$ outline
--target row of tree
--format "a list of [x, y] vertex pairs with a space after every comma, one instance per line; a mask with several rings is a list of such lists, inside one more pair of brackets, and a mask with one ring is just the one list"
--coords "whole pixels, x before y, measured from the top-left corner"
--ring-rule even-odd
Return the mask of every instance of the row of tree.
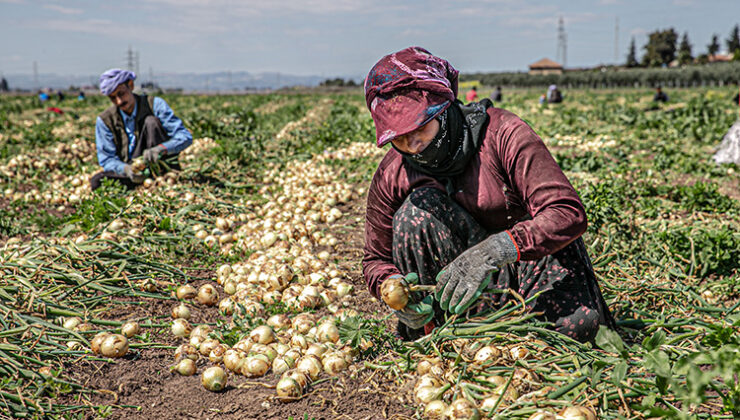
[[[707, 63], [711, 57], [718, 53], [720, 49], [719, 39], [718, 35], [714, 34], [706, 52], [695, 57], [692, 52], [693, 47], [689, 40], [688, 33], [685, 31], [677, 47], [678, 33], [672, 28], [664, 30], [658, 30], [649, 34], [647, 43], [643, 47], [645, 52], [640, 61], [638, 61], [634, 37], [631, 42], [626, 62], [626, 67], [658, 67], [671, 64], [675, 59], [681, 66], [696, 62], [700, 64]], [[740, 60], [740, 27], [735, 25], [726, 41], [727, 51], [734, 56], [733, 60]]]
[[638, 68], [626, 69], [622, 67], [603, 68], [590, 70], [568, 71], [561, 74], [531, 75], [525, 72], [460, 74], [461, 81], [477, 81], [485, 85], [492, 86], [521, 87], [542, 87], [554, 84], [567, 88], [604, 88], [627, 87], [653, 87], [657, 86], [678, 87], [709, 86], [723, 86], [737, 83], [740, 78], [740, 61], [725, 63], [719, 63], [707, 66], [695, 65], [673, 68]]

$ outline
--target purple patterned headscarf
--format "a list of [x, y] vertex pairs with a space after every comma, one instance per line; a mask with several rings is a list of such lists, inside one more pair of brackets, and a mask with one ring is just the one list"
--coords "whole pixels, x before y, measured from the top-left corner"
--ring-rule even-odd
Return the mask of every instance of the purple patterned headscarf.
[[377, 145], [381, 147], [396, 137], [409, 133], [426, 124], [446, 109], [457, 98], [458, 84], [458, 72], [448, 61], [433, 55], [422, 47], [409, 47], [381, 58], [373, 67], [366, 78], [364, 86], [367, 105], [375, 122]]
[[119, 85], [130, 80], [135, 80], [136, 76], [134, 72], [120, 69], [110, 69], [102, 74], [99, 79], [99, 85], [101, 93], [106, 96], [111, 94]]

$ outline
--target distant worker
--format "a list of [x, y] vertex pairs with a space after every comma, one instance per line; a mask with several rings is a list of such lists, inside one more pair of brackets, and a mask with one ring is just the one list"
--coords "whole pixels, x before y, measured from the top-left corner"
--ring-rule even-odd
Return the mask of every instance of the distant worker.
[[664, 92], [663, 92], [661, 87], [659, 86], [657, 87], [656, 88], [656, 92], [653, 98], [654, 103], [655, 102], [667, 102], [669, 99], [668, 95]]
[[545, 93], [541, 94], [538, 101], [541, 106], [547, 102], [547, 97]]
[[38, 96], [39, 100], [42, 104], [50, 99], [49, 95], [45, 92], [45, 91], [41, 90], [38, 92]]
[[86, 99], [84, 91], [79, 91], [77, 98], [78, 101], [84, 101]]
[[9, 90], [8, 83], [7, 81], [3, 76], [0, 80], [0, 92], [8, 92]]
[[131, 164], [134, 159], [141, 156], [146, 163], [154, 163], [162, 159], [170, 169], [180, 169], [178, 154], [192, 143], [192, 136], [169, 106], [162, 98], [156, 97], [140, 96], [133, 93], [134, 88], [135, 72], [118, 69], [110, 69], [100, 76], [100, 92], [109, 97], [113, 104], [99, 115], [96, 121], [96, 142], [98, 161], [103, 170], [92, 177], [90, 181], [93, 190], [99, 188], [103, 178], [112, 178], [131, 189], [144, 181], [145, 176], [135, 171]]
[[497, 86], [493, 92], [490, 96], [491, 100], [494, 102], [502, 102], [502, 91], [501, 86]]
[[65, 97], [64, 92], [63, 94], [62, 90], [58, 90], [57, 93], [57, 98], [59, 102], [64, 101]]
[[474, 86], [466, 93], [466, 101], [469, 102], [473, 102], [477, 100], [478, 96], [477, 92], [477, 88], [478, 87]]
[[547, 102], [550, 103], [560, 103], [563, 101], [563, 97], [561, 92], [555, 84], [553, 84], [549, 86], [547, 94]]

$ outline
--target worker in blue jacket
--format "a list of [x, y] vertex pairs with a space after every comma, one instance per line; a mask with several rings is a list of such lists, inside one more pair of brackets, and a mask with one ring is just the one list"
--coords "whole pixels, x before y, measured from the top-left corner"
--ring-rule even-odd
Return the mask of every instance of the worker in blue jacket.
[[110, 69], [100, 76], [100, 92], [109, 97], [113, 104], [99, 115], [96, 121], [96, 142], [98, 161], [103, 170], [92, 177], [90, 181], [93, 190], [99, 187], [104, 178], [114, 179], [131, 189], [142, 182], [146, 177], [131, 166], [133, 160], [140, 156], [147, 164], [162, 161], [166, 163], [165, 167], [172, 169], [181, 169], [177, 157], [180, 152], [192, 144], [192, 135], [162, 98], [133, 94], [135, 73], [119, 69]]

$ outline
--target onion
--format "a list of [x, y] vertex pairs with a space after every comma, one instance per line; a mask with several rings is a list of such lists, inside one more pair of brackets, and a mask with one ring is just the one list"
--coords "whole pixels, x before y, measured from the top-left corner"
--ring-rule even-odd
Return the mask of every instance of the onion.
[[193, 360], [197, 360], [199, 357], [198, 349], [190, 344], [181, 344], [175, 351], [175, 360], [177, 361], [181, 359], [185, 358]]
[[173, 320], [171, 328], [172, 333], [176, 336], [181, 337], [188, 337], [192, 329], [189, 322], [187, 320], [180, 318]]
[[138, 322], [132, 321], [124, 324], [121, 329], [122, 334], [126, 337], [129, 338], [133, 337], [133, 336], [138, 334], [141, 330], [140, 326], [139, 326]]
[[414, 389], [415, 390], [422, 387], [439, 387], [443, 385], [443, 381], [437, 376], [433, 374], [429, 373], [421, 376], [417, 382]]
[[334, 375], [346, 369], [348, 364], [344, 356], [340, 354], [332, 353], [324, 358], [322, 362], [323, 366], [325, 372], [331, 375]]
[[193, 335], [192, 332], [189, 341], [190, 344], [197, 349], [200, 349], [201, 344], [206, 340], [206, 339], [199, 335]]
[[204, 339], [208, 338], [209, 334], [211, 333], [212, 329], [211, 327], [205, 324], [202, 324], [197, 326], [190, 332], [190, 336], [191, 338], [197, 336], [201, 337]]
[[93, 330], [93, 326], [90, 323], [84, 322], [79, 324], [74, 328], [75, 331], [80, 332], [84, 332], [91, 331]]
[[301, 397], [302, 395], [302, 386], [293, 378], [289, 376], [285, 377], [282, 377], [278, 382], [276, 386], [276, 393], [279, 401], [284, 402], [289, 402]]
[[449, 420], [480, 420], [480, 414], [476, 406], [467, 400], [463, 398], [459, 398], [451, 403], [447, 410], [446, 415]]
[[395, 310], [401, 310], [406, 307], [409, 297], [409, 293], [401, 278], [391, 277], [384, 281], [381, 286], [381, 296], [384, 302], [390, 307]]
[[236, 292], [237, 285], [236, 281], [232, 280], [227, 280], [223, 285], [224, 292], [228, 295], [234, 295]]
[[191, 311], [186, 304], [181, 302], [181, 303], [173, 307], [171, 311], [171, 315], [174, 320], [180, 318], [185, 319], [189, 319], [191, 315]]
[[296, 369], [306, 374], [312, 381], [317, 379], [323, 369], [321, 362], [318, 357], [311, 355], [305, 355], [299, 359], [296, 365]]
[[275, 330], [278, 330], [286, 328], [290, 325], [290, 318], [285, 314], [277, 314], [270, 316], [267, 320], [267, 325], [271, 327]]
[[336, 285], [336, 294], [338, 298], [342, 298], [352, 293], [354, 289], [352, 285], [344, 282], [341, 282]]
[[428, 403], [425, 408], [424, 413], [425, 417], [431, 420], [443, 420], [448, 407], [446, 403], [441, 400], [433, 400]]
[[216, 227], [221, 230], [226, 231], [230, 229], [231, 227], [231, 222], [227, 219], [220, 217], [219, 216], [216, 220]]
[[481, 348], [476, 352], [474, 358], [473, 358], [475, 363], [482, 364], [486, 362], [495, 360], [501, 357], [502, 353], [497, 347], [490, 345]]
[[229, 316], [233, 314], [235, 310], [235, 304], [232, 298], [230, 297], [226, 297], [220, 301], [218, 306], [219, 308], [219, 312], [223, 315], [225, 316]]
[[90, 348], [94, 353], [99, 354], [100, 354], [100, 347], [102, 343], [105, 339], [111, 333], [104, 331], [99, 333], [94, 336], [90, 343]]
[[204, 371], [201, 378], [201, 382], [205, 389], [213, 392], [217, 392], [222, 390], [226, 385], [227, 381], [227, 377], [226, 373], [222, 368], [218, 367], [210, 367]]
[[196, 367], [195, 362], [191, 359], [187, 358], [183, 358], [171, 369], [183, 376], [193, 376], [196, 372]]
[[317, 332], [317, 338], [322, 342], [329, 342], [336, 343], [339, 339], [339, 331], [337, 327], [333, 321], [326, 321], [319, 326]]
[[275, 374], [281, 374], [287, 371], [295, 366], [295, 360], [287, 356], [278, 357], [273, 360], [272, 365], [272, 369]]
[[226, 368], [234, 372], [238, 372], [239, 364], [244, 357], [242, 352], [238, 350], [232, 348], [225, 351], [223, 358], [223, 363]]
[[300, 333], [303, 334], [307, 333], [311, 328], [315, 325], [311, 315], [303, 313], [305, 314], [300, 314], [293, 318], [292, 327]]
[[509, 349], [509, 352], [512, 360], [517, 361], [515, 360], [525, 359], [527, 358], [529, 354], [529, 350], [525, 347], [521, 346], [514, 346]]
[[271, 364], [266, 357], [259, 357], [262, 355], [254, 355], [246, 358], [240, 365], [240, 371], [244, 376], [251, 377], [260, 377], [265, 375], [269, 371]]
[[444, 387], [430, 386], [425, 386], [414, 389], [414, 395], [419, 402], [423, 403], [427, 403], [431, 401], [439, 399], [444, 391]]
[[216, 289], [213, 285], [209, 284], [203, 284], [199, 289], [197, 295], [196, 300], [200, 303], [207, 306], [213, 306], [217, 304], [218, 300], [218, 293]]
[[316, 356], [320, 358], [328, 351], [328, 347], [326, 345], [319, 343], [313, 343], [306, 349], [305, 354], [311, 354]]
[[104, 356], [108, 357], [115, 358], [121, 357], [125, 355], [128, 349], [128, 341], [126, 337], [120, 334], [110, 334], [104, 339], [100, 345], [100, 353]]
[[201, 355], [205, 356], [209, 356], [211, 352], [217, 346], [221, 344], [216, 340], [212, 339], [208, 338], [210, 339], [206, 339], [198, 346], [198, 350]]
[[300, 385], [302, 389], [306, 387], [309, 383], [309, 377], [303, 372], [296, 369], [291, 369], [283, 374], [282, 377], [289, 377], [293, 379]]
[[82, 321], [80, 318], [75, 316], [76, 317], [71, 317], [64, 320], [63, 325], [64, 328], [70, 330], [74, 330]]
[[565, 408], [559, 413], [559, 417], [560, 417], [564, 420], [596, 420], [596, 416], [594, 412], [588, 408], [581, 406], [570, 406]]
[[297, 347], [303, 350], [307, 349], [309, 347], [309, 343], [305, 336], [304, 336], [300, 334], [296, 334], [292, 336], [291, 341], [291, 345], [295, 347]]
[[271, 327], [266, 325], [262, 325], [257, 327], [252, 330], [249, 337], [256, 343], [263, 344], [269, 344], [276, 340], [275, 339], [274, 333]]
[[178, 299], [191, 299], [196, 297], [197, 293], [196, 289], [192, 286], [188, 284], [179, 286], [176, 290], [176, 295]]

